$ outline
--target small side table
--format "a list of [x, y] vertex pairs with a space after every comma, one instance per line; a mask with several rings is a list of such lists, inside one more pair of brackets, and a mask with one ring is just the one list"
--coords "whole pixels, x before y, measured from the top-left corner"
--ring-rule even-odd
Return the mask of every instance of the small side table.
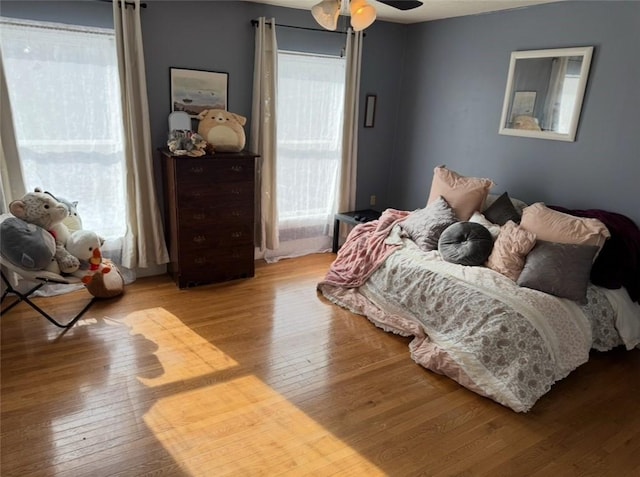
[[382, 213], [371, 209], [364, 209], [355, 211], [343, 212], [335, 214], [334, 230], [332, 252], [336, 254], [339, 248], [340, 224], [341, 222], [349, 225], [355, 225], [379, 219]]

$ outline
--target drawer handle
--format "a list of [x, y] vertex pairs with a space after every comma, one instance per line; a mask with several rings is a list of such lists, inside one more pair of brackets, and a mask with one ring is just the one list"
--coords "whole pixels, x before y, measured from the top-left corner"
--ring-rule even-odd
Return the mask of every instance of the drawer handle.
[[196, 198], [200, 198], [202, 196], [202, 192], [196, 191], [192, 191], [190, 194], [191, 197]]
[[232, 171], [237, 172], [242, 172], [243, 168], [244, 167], [236, 165], [231, 167]]
[[190, 168], [190, 172], [197, 174], [199, 174], [203, 172], [203, 168], [202, 166], [198, 166], [198, 167], [195, 166]]
[[233, 232], [231, 235], [232, 238], [239, 238], [243, 235], [242, 232]]
[[206, 218], [206, 214], [202, 213], [194, 213], [193, 215], [193, 219], [196, 220], [202, 220]]
[[231, 216], [235, 217], [239, 217], [243, 214], [239, 211], [235, 210], [231, 212]]
[[193, 241], [197, 243], [202, 243], [206, 241], [206, 237], [203, 235], [198, 235], [193, 237]]
[[242, 192], [238, 189], [232, 189], [231, 192], [231, 194], [236, 195], [240, 195], [241, 193]]
[[241, 256], [241, 254], [239, 252], [235, 251], [233, 253], [232, 251], [231, 257], [235, 259], [240, 258]]
[[206, 263], [206, 258], [204, 257], [197, 257], [194, 259], [194, 263], [199, 264], [197, 265], [202, 265]]

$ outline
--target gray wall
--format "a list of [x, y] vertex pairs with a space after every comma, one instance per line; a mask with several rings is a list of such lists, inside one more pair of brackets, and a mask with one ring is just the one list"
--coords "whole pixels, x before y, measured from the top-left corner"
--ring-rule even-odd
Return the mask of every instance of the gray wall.
[[2, 0], [0, 4], [0, 16], [26, 19], [61, 23], [82, 25], [105, 28], [113, 28], [112, 4], [108, 3], [88, 0], [78, 1], [8, 1]]
[[[247, 2], [221, 1], [147, 1], [148, 7], [141, 12], [152, 138], [154, 145], [161, 146], [166, 143], [167, 117], [170, 112], [170, 90], [169, 67], [176, 67], [229, 72], [229, 109], [248, 118], [245, 128], [248, 136], [250, 130], [254, 43], [254, 28], [249, 21], [260, 16], [275, 17], [277, 23], [296, 26], [319, 28], [309, 11], [277, 7]], [[363, 207], [368, 206], [370, 195], [377, 195], [378, 203], [387, 203], [388, 162], [393, 152], [395, 127], [397, 120], [406, 31], [405, 26], [383, 22], [378, 22], [367, 30], [363, 54], [361, 89], [361, 119], [365, 94], [371, 93], [377, 94], [376, 128], [370, 129], [360, 128], [360, 148], [358, 169], [357, 202]], [[20, 2], [3, 0], [0, 4], [0, 14], [5, 16], [101, 26], [112, 26], [111, 4], [89, 0], [82, 2]], [[277, 28], [279, 48], [338, 55], [344, 42], [344, 35], [322, 31], [318, 32], [286, 28]], [[339, 27], [344, 27], [345, 19], [341, 19]]]
[[[598, 208], [624, 213], [640, 225], [640, 54], [640, 2], [563, 2], [483, 15], [444, 20], [409, 26], [400, 107], [402, 112], [398, 138], [390, 169], [389, 205], [409, 209], [423, 206], [428, 195], [433, 167], [443, 164], [465, 175], [488, 177], [496, 182], [495, 192], [505, 191], [528, 202], [539, 201], [571, 208]], [[596, 46], [576, 141], [572, 143], [498, 135], [498, 129], [511, 51], [580, 46]]]
[[[254, 28], [250, 22], [260, 16], [275, 17], [278, 24], [319, 28], [309, 11], [277, 7], [247, 2], [152, 2], [142, 16], [152, 135], [155, 144], [161, 145], [166, 142], [166, 118], [170, 111], [169, 90], [169, 66], [229, 72], [229, 110], [247, 117], [249, 121], [245, 129], [248, 135], [250, 130], [254, 47]], [[394, 134], [400, 90], [405, 29], [402, 25], [380, 22], [367, 30], [362, 64], [361, 111], [366, 93], [377, 93], [378, 99], [375, 129], [360, 128], [360, 149], [358, 165], [357, 203], [368, 207], [370, 195], [377, 195], [379, 201], [387, 202], [387, 165], [393, 151]], [[342, 34], [285, 28], [277, 28], [278, 48], [338, 55], [345, 40]], [[340, 20], [340, 27], [344, 26], [344, 19]]]
[[[566, 2], [407, 26], [378, 21], [366, 31], [362, 65], [360, 122], [362, 126], [364, 95], [377, 94], [376, 127], [359, 131], [357, 206], [368, 207], [370, 195], [377, 195], [379, 208], [390, 207], [411, 209], [423, 206], [428, 195], [433, 167], [442, 163], [463, 174], [490, 177], [496, 182], [495, 192], [505, 191], [528, 202], [541, 201], [573, 208], [600, 208], [624, 213], [640, 224], [640, 196], [637, 191], [640, 178], [640, 57], [637, 52], [640, 39], [640, 2]], [[259, 16], [276, 17], [277, 23], [317, 27], [308, 11], [261, 5], [248, 2], [158, 1], [141, 11], [153, 142], [162, 147], [166, 137], [166, 118], [170, 111], [169, 74], [170, 66], [229, 72], [229, 109], [250, 118], [254, 33], [250, 20]], [[595, 45], [595, 52], [576, 142], [571, 143], [497, 135], [511, 50]], [[1, 1], [0, 15], [107, 26], [111, 25], [111, 5], [99, 2], [15, 2]], [[280, 47], [320, 52], [335, 52], [337, 34], [278, 28]]]

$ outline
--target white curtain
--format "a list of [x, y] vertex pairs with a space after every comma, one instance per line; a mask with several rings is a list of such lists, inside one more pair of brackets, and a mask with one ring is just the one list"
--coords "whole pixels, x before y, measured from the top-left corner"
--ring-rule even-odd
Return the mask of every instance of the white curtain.
[[[2, 58], [0, 53], [0, 214], [9, 213], [8, 207], [11, 201], [24, 195], [25, 189], [13, 124], [13, 120]], [[3, 268], [3, 272], [14, 288], [18, 286], [18, 278], [15, 273]], [[6, 287], [4, 281], [0, 285], [0, 293], [4, 293]]]
[[0, 174], [1, 178], [0, 185], [0, 213], [7, 213], [9, 203], [13, 200], [22, 197], [25, 193], [25, 188], [13, 123], [13, 119], [3, 64], [2, 55], [0, 55]]
[[[11, 192], [13, 200], [38, 187], [72, 201], [79, 201], [78, 209], [84, 217], [84, 226], [106, 237], [116, 237], [124, 234], [124, 203], [122, 181], [122, 161], [119, 92], [114, 80], [116, 76], [115, 40], [110, 30], [50, 23], [3, 19], [1, 25], [3, 63], [7, 85], [2, 94], [9, 93], [12, 108], [2, 107], [3, 148], [12, 188], [21, 187]], [[12, 138], [11, 129], [15, 130], [15, 142]]]
[[[121, 130], [117, 83], [114, 87], [116, 64], [113, 33], [107, 30], [49, 23], [2, 19], [0, 26], [3, 65], [0, 69], [2, 113], [1, 122], [2, 208], [5, 212], [9, 202], [38, 187], [42, 187], [60, 197], [80, 201], [79, 210], [95, 212], [85, 215], [84, 226], [106, 237], [112, 237], [125, 231], [118, 213], [124, 203], [119, 176], [123, 175], [120, 157]], [[49, 285], [37, 292], [45, 295], [61, 293], [77, 288]], [[25, 290], [26, 284], [17, 285], [14, 279], [14, 287]]]
[[549, 85], [544, 106], [544, 111], [542, 129], [545, 130], [560, 132], [566, 132], [558, 130], [561, 108], [563, 87], [567, 71], [568, 61], [569, 57], [559, 57], [553, 59], [550, 76]]
[[[23, 196], [25, 192], [41, 187], [57, 196], [73, 201], [79, 201], [78, 209], [83, 219], [83, 226], [109, 239], [102, 248], [104, 254], [119, 264], [121, 237], [124, 233], [124, 199], [121, 119], [114, 34], [112, 30], [42, 22], [2, 19], [0, 29], [5, 84], [2, 85], [2, 174], [4, 203]], [[59, 287], [53, 287], [52, 293], [60, 292]]]
[[128, 268], [146, 268], [167, 263], [169, 258], [164, 238], [161, 219], [155, 191], [153, 169], [153, 151], [151, 143], [140, 12], [140, 0], [132, 0], [133, 5], [127, 5], [123, 2], [113, 1], [113, 10], [118, 59], [124, 131], [124, 143], [126, 179], [127, 229], [123, 245], [122, 260], [123, 265]]
[[356, 190], [358, 143], [358, 119], [362, 53], [363, 31], [354, 32], [349, 27], [345, 51], [347, 64], [346, 69], [343, 133], [342, 161], [340, 173], [340, 182], [337, 207], [339, 211], [350, 211], [355, 209], [356, 203]]
[[257, 25], [255, 39], [252, 117], [250, 148], [261, 156], [261, 165], [258, 177], [259, 199], [257, 203], [257, 231], [256, 243], [262, 252], [266, 249], [277, 249], [279, 245], [278, 220], [278, 211], [276, 194], [277, 188], [277, 132], [276, 113], [277, 91], [277, 45], [275, 27], [275, 18], [268, 21], [263, 17], [259, 17]]
[[330, 251], [334, 214], [339, 210], [353, 210], [355, 206], [360, 69], [362, 52], [362, 32], [354, 33], [350, 28], [346, 36], [345, 59], [304, 53], [280, 52], [278, 58], [278, 93], [277, 170], [278, 230], [279, 242], [276, 248], [267, 247], [264, 257], [269, 262], [285, 258]]
[[294, 52], [280, 51], [278, 55], [278, 199], [280, 248], [265, 253], [266, 261], [331, 251], [331, 232], [335, 210], [342, 151], [344, 96], [345, 92], [345, 59], [340, 57]]

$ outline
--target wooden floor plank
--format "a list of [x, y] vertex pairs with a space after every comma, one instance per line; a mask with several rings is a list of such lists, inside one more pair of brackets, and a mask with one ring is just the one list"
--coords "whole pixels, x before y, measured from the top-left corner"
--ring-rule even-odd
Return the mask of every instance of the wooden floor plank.
[[[316, 292], [315, 284], [322, 279], [335, 255], [321, 254], [269, 264], [257, 262], [255, 278], [180, 291], [167, 276], [138, 279], [119, 299], [97, 301], [77, 325], [63, 334], [22, 303], [0, 319], [0, 475], [4, 476], [244, 476], [265, 475], [370, 476], [457, 475], [461, 476], [632, 475], [640, 470], [640, 350], [593, 353], [591, 360], [552, 388], [528, 414], [519, 414], [471, 392], [447, 378], [425, 370], [411, 360], [408, 345], [411, 339], [384, 332], [362, 317], [335, 306]], [[71, 314], [88, 299], [85, 290], [37, 301], [58, 314]]]

